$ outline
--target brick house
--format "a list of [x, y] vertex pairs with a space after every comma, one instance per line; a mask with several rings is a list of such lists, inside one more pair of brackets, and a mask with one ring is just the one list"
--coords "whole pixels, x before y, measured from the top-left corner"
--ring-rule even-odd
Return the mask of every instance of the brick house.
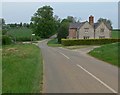
[[81, 22], [72, 23], [70, 24], [69, 29], [69, 33], [68, 38], [71, 39], [75, 38], [76, 39], [93, 39], [97, 38], [95, 39], [104, 38], [111, 38], [111, 34], [112, 28], [110, 25], [103, 23], [105, 22], [98, 23], [94, 23], [94, 17], [92, 16], [89, 17], [89, 22], [87, 21], [83, 22], [79, 23]]

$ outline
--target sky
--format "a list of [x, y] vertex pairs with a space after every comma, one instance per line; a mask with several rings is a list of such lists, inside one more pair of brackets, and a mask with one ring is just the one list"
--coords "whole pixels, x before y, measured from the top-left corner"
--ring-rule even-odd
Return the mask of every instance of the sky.
[[89, 16], [92, 15], [94, 16], [95, 22], [100, 18], [104, 18], [112, 20], [113, 28], [118, 28], [118, 3], [116, 2], [2, 2], [2, 14], [0, 14], [0, 17], [3, 17], [5, 19], [6, 23], [18, 23], [22, 22], [29, 23], [31, 18], [33, 15], [37, 10], [39, 8], [45, 5], [50, 5], [54, 10], [53, 9], [54, 15], [60, 16], [58, 17], [60, 18], [66, 18], [67, 16], [71, 16], [76, 17], [82, 21], [84, 21], [88, 20]]

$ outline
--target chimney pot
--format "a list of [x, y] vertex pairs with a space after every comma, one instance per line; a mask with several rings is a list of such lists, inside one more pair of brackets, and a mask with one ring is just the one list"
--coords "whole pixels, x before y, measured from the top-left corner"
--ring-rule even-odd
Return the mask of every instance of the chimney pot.
[[93, 26], [94, 24], [94, 16], [91, 15], [89, 18], [89, 24]]

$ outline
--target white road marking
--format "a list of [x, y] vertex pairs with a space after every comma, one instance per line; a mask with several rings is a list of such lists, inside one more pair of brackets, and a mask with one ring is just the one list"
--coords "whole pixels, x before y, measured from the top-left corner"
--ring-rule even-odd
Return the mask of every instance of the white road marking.
[[64, 54], [60, 52], [58, 52], [68, 59], [71, 59], [69, 57]]
[[117, 92], [105, 83], [98, 78], [94, 75], [81, 66], [79, 64], [75, 64], [83, 70], [94, 78], [106, 87], [114, 93], [118, 93]]

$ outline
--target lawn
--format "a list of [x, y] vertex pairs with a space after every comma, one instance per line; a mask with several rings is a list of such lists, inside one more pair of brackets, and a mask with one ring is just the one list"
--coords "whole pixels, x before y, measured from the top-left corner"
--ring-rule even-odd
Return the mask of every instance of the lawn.
[[3, 46], [2, 57], [2, 76], [3, 74], [2, 83], [2, 93], [40, 93], [41, 90], [42, 92], [43, 72], [43, 68], [42, 57], [40, 49], [36, 46], [31, 44], [16, 44], [18, 45], [13, 45]]
[[8, 31], [8, 34], [12, 36], [14, 39], [15, 40], [16, 39], [18, 41], [22, 41], [20, 40], [26, 41], [24, 40], [29, 41], [31, 40], [31, 36], [33, 31], [30, 29], [26, 27], [19, 27], [21, 28], [17, 27], [19, 28], [13, 28]]
[[118, 53], [119, 55], [118, 50], [118, 46], [120, 46], [120, 43], [115, 43], [111, 44], [103, 45], [101, 47], [97, 48], [96, 48], [88, 53], [94, 57], [98, 58], [99, 59], [107, 62], [120, 67], [120, 65], [118, 65]]
[[113, 30], [112, 33], [112, 38], [120, 38], [120, 30]]

